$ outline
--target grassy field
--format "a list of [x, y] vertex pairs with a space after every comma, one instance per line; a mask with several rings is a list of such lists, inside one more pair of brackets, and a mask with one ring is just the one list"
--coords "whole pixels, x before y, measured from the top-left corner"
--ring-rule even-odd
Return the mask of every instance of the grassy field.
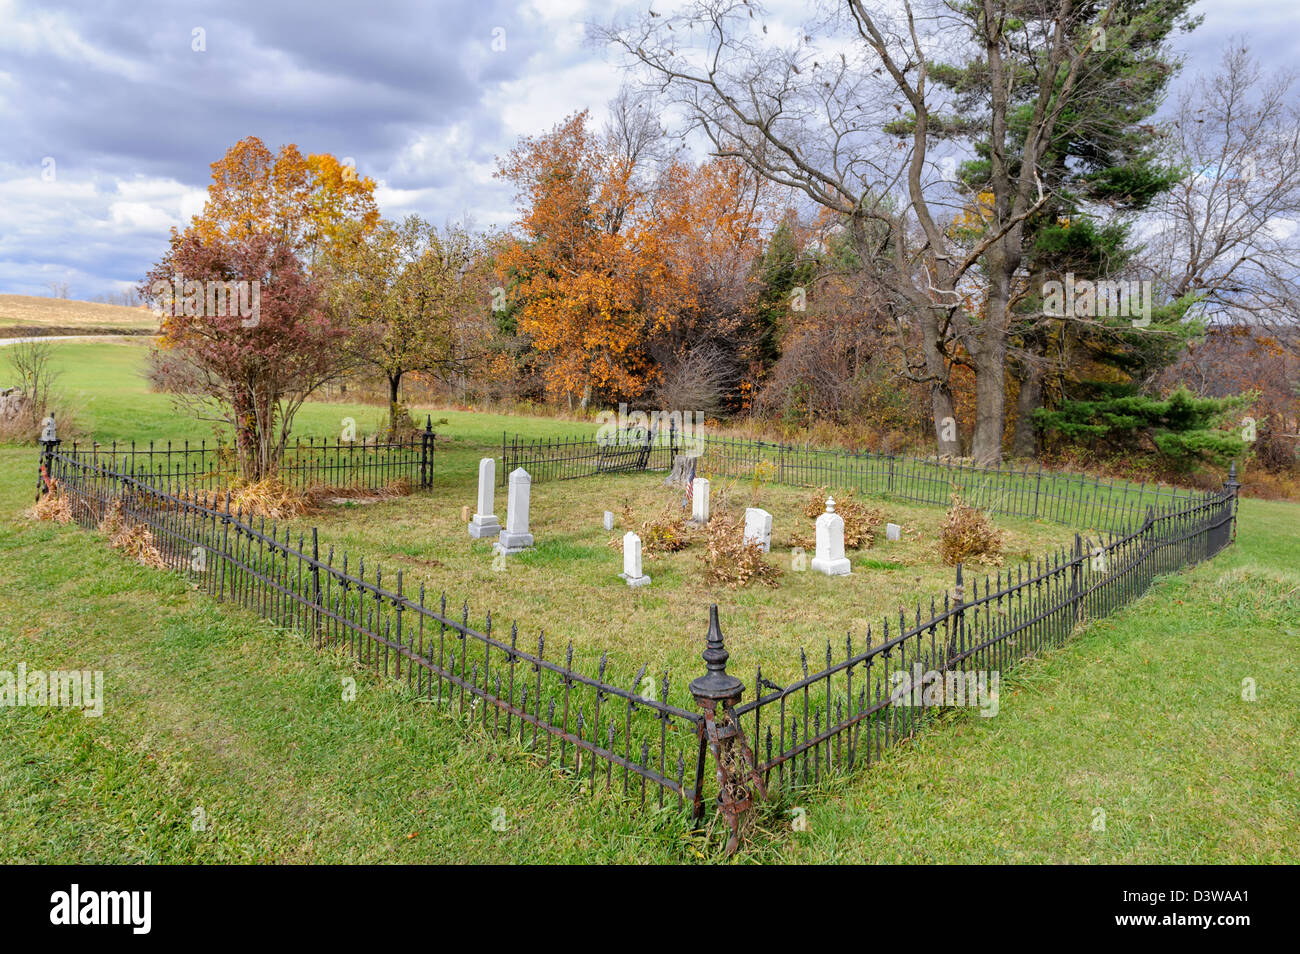
[[[103, 669], [107, 702], [102, 719], [53, 708], [0, 708], [1, 860], [171, 862], [513, 861], [686, 862], [718, 857], [672, 815], [628, 809], [618, 798], [591, 796], [506, 744], [479, 737], [405, 691], [241, 612], [213, 604], [177, 576], [141, 568], [106, 548], [97, 534], [27, 520], [36, 456], [28, 449], [0, 449], [0, 669]], [[1004, 683], [997, 718], [956, 712], [870, 769], [766, 810], [741, 859], [790, 862], [861, 861], [1245, 862], [1295, 860], [1300, 837], [1300, 692], [1294, 665], [1300, 632], [1300, 506], [1244, 500], [1239, 543], [1210, 563], [1158, 582], [1145, 597], [1113, 617], [1087, 626], [1063, 650], [1017, 669]], [[708, 592], [688, 592], [689, 551], [662, 565], [649, 592], [632, 593], [617, 580], [618, 558], [598, 520], [624, 493], [650, 511], [664, 492], [645, 476], [539, 485], [535, 490], [534, 527], [541, 544], [549, 527], [555, 549], [516, 559], [504, 575], [522, 590], [515, 598], [459, 524], [474, 459], [505, 430], [572, 434], [575, 423], [437, 411], [448, 419], [434, 495], [322, 516], [322, 533], [439, 578], [449, 576], [490, 604], [518, 598], [520, 615], [600, 642], [625, 628], [631, 600], [665, 598], [653, 643], [620, 647], [626, 654], [698, 653]], [[179, 437], [191, 426], [132, 378], [130, 345], [59, 345], [97, 433]], [[801, 587], [840, 583], [789, 572], [783, 590], [720, 595], [748, 626], [728, 626], [729, 646], [739, 660], [779, 632], [825, 636], [838, 619], [812, 620], [782, 601]], [[862, 566], [854, 599], [893, 601], [946, 583], [925, 577], [924, 538], [859, 558], [904, 563], [904, 570]], [[780, 544], [797, 501], [768, 487]], [[1030, 549], [1050, 544], [1059, 527], [1011, 526]], [[403, 548], [383, 520], [389, 507], [417, 542]], [[323, 428], [342, 412], [339, 404], [307, 409]], [[909, 520], [922, 534], [933, 531], [929, 511]], [[556, 563], [581, 568], [557, 583]], [[353, 702], [340, 690], [350, 677], [359, 685]], [[1241, 698], [1246, 678], [1258, 688], [1254, 702]], [[735, 506], [744, 507], [749, 489], [737, 485]]]
[[156, 330], [159, 322], [147, 309], [72, 300], [20, 295], [0, 294], [0, 328], [37, 328], [58, 329], [63, 333], [104, 333], [110, 331]]

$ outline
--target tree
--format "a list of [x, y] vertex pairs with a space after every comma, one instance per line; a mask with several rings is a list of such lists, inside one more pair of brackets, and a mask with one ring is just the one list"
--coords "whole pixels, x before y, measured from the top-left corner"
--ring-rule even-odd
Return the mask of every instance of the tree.
[[206, 243], [218, 240], [240, 241], [252, 235], [268, 234], [287, 245], [310, 266], [327, 244], [337, 239], [349, 224], [364, 231], [374, 227], [380, 218], [373, 196], [375, 181], [359, 175], [327, 153], [304, 157], [293, 143], [283, 146], [274, 154], [256, 136], [248, 136], [229, 149], [223, 157], [212, 164], [212, 180], [203, 212], [189, 225]]
[[1232, 460], [1239, 459], [1249, 448], [1231, 419], [1251, 402], [1253, 395], [1240, 395], [1224, 398], [1201, 398], [1180, 387], [1163, 399], [1137, 394], [1128, 386], [1099, 386], [1099, 395], [1091, 400], [1063, 401], [1057, 409], [1039, 409], [1035, 414], [1041, 426], [1068, 442], [1085, 441], [1116, 455], [1155, 450], [1177, 471], [1189, 473], [1199, 462], [1225, 466]]
[[[1008, 337], [1011, 333], [1013, 285], [1024, 264], [1028, 222], [1045, 208], [1055, 186], [1046, 175], [1051, 150], [1069, 134], [1098, 29], [1110, 27], [1116, 7], [1065, 0], [997, 0], [948, 6], [940, 17], [920, 18], [909, 1], [897, 18], [853, 0], [822, 23], [805, 25], [794, 44], [776, 48], [752, 27], [755, 7], [747, 0], [697, 0], [675, 16], [649, 16], [601, 31], [670, 94], [718, 155], [740, 158], [766, 178], [792, 188], [840, 217], [859, 245], [862, 262], [877, 273], [895, 321], [916, 323], [914, 375], [930, 387], [931, 407], [940, 453], [961, 453], [950, 423], [956, 421], [949, 377], [959, 348], [975, 369], [977, 400], [972, 455], [985, 462], [1001, 456]], [[966, 144], [984, 158], [983, 187], [990, 195], [987, 224], [975, 233], [955, 234], [947, 230], [953, 187], [935, 175], [938, 146], [945, 142]], [[977, 116], [962, 124], [954, 92], [938, 80], [957, 63], [978, 75], [988, 92]], [[1126, 9], [1176, 14], [1182, 0], [1127, 3]], [[1165, 70], [1163, 62], [1143, 62], [1138, 70]], [[823, 25], [831, 35], [822, 43], [811, 35]]]
[[398, 429], [400, 386], [404, 377], [413, 372], [459, 373], [489, 352], [483, 342], [471, 340], [470, 314], [481, 305], [482, 244], [465, 228], [453, 225], [442, 231], [414, 214], [399, 224], [384, 220], [371, 230], [357, 225], [340, 233], [328, 259], [330, 305], [339, 320], [349, 326], [348, 351], [361, 363], [370, 365], [383, 374], [389, 386], [390, 434]]
[[1163, 281], [1169, 298], [1195, 294], [1199, 301], [1194, 311], [1213, 321], [1246, 322], [1271, 332], [1280, 343], [1297, 340], [1284, 331], [1300, 329], [1300, 282], [1294, 264], [1300, 260], [1300, 231], [1293, 226], [1300, 217], [1300, 114], [1294, 70], [1281, 70], [1267, 77], [1241, 41], [1232, 41], [1224, 52], [1219, 69], [1188, 88], [1178, 102], [1169, 130], [1168, 161], [1182, 167], [1186, 173], [1153, 209], [1148, 267], [1152, 276]]
[[164, 312], [155, 363], [155, 378], [201, 418], [226, 423], [233, 432], [240, 474], [252, 481], [276, 473], [297, 412], [310, 393], [339, 373], [345, 328], [332, 321], [321, 304], [317, 282], [308, 275], [290, 243], [281, 236], [257, 232], [237, 242], [222, 238], [205, 239], [195, 231], [173, 234], [168, 252], [150, 271], [139, 291], [157, 304], [177, 275], [184, 275], [186, 284], [201, 289], [209, 283], [258, 282], [258, 316], [251, 322], [234, 308], [209, 309], [202, 301], [185, 303], [172, 296]]
[[647, 335], [671, 317], [670, 303], [678, 307], [690, 290], [671, 270], [661, 235], [651, 226], [650, 205], [633, 181], [635, 165], [605, 147], [587, 128], [586, 111], [571, 116], [544, 136], [524, 138], [500, 164], [497, 175], [513, 184], [525, 212], [518, 223], [524, 235], [505, 249], [497, 262], [501, 275], [510, 277], [518, 305], [514, 315], [518, 329], [545, 360], [543, 371], [549, 391], [572, 402], [576, 394], [586, 406], [594, 391], [627, 398], [642, 394], [654, 373], [646, 352]]

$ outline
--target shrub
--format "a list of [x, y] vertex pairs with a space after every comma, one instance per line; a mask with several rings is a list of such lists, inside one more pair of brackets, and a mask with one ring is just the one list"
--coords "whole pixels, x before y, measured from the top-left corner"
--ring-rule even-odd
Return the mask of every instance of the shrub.
[[951, 505], [940, 527], [940, 554], [944, 564], [952, 566], [978, 556], [980, 562], [992, 565], [1001, 565], [1002, 533], [993, 526], [986, 513], [963, 501], [958, 490], [952, 492]]
[[[642, 542], [642, 553], [647, 556], [655, 553], [676, 552], [686, 548], [690, 543], [685, 526], [685, 519], [674, 505], [669, 505], [659, 516], [642, 522], [636, 531]], [[630, 528], [637, 525], [631, 506], [622, 507], [623, 525]], [[611, 544], [617, 549], [621, 549], [623, 536], [619, 535]]]
[[[854, 491], [850, 490], [835, 498], [835, 511], [844, 521], [844, 544], [847, 551], [872, 547], [875, 534], [884, 522], [883, 510], [872, 508], [854, 499]], [[813, 521], [825, 512], [826, 498], [832, 495], [823, 487], [815, 491], [805, 508], [804, 515]], [[798, 545], [812, 546], [812, 537], [804, 538], [799, 534], [796, 539], [804, 541]]]
[[303, 514], [311, 510], [308, 498], [276, 477], [268, 476], [255, 481], [238, 481], [230, 492], [230, 506], [232, 511], [241, 510], [245, 516], [256, 516], [279, 520]]
[[777, 586], [781, 570], [777, 565], [767, 560], [761, 545], [757, 541], [745, 542], [744, 537], [744, 522], [731, 520], [722, 515], [717, 515], [707, 524], [707, 547], [702, 556], [707, 583], [727, 585], [734, 589], [758, 581], [773, 587]]

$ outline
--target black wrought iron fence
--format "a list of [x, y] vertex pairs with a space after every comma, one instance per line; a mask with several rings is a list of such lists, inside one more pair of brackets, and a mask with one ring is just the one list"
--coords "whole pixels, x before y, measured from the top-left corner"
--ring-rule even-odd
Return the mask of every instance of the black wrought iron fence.
[[[406, 439], [349, 441], [311, 438], [297, 440], [287, 448], [275, 474], [288, 485], [303, 491], [317, 488], [381, 490], [406, 482], [413, 488], [426, 489], [432, 486], [435, 436], [430, 423], [422, 433]], [[133, 475], [170, 494], [192, 490], [218, 491], [229, 486], [237, 474], [234, 448], [223, 444], [211, 445], [204, 441], [159, 442], [71, 445], [71, 453], [113, 471]]]
[[1155, 577], [1212, 557], [1229, 544], [1233, 536], [1238, 485], [1234, 468], [1224, 489], [1148, 511], [1142, 523], [1130, 532], [1094, 542], [1076, 536], [1073, 548], [973, 582], [966, 593], [962, 566], [957, 566], [954, 590], [885, 624], [856, 649], [850, 636], [840, 648], [826, 642], [824, 666], [811, 672], [807, 657], [801, 650], [802, 678], [781, 687], [755, 672], [755, 697], [734, 709], [757, 750], [757, 771], [769, 791], [796, 788], [878, 758], [886, 747], [911, 734], [937, 711], [956, 705], [976, 705], [996, 712], [999, 676], [1019, 660], [1063, 643], [1081, 620], [1102, 618], [1144, 593]]
[[953, 590], [867, 634], [860, 648], [847, 636], [841, 650], [827, 640], [823, 666], [815, 671], [801, 650], [802, 677], [782, 687], [756, 671], [749, 702], [742, 682], [731, 675], [716, 606], [711, 608], [704, 674], [687, 687], [699, 713], [673, 705], [674, 688], [666, 671], [645, 688], [646, 666], [625, 686], [607, 679], [604, 655], [593, 677], [574, 668], [571, 642], [561, 662], [547, 658], [545, 636], [521, 648], [517, 624], [504, 636], [489, 613], [472, 621], [468, 603], [449, 608], [446, 594], [407, 593], [401, 572], [386, 581], [382, 569], [322, 547], [314, 528], [309, 537], [230, 509], [230, 499], [184, 481], [179, 492], [159, 483], [160, 468], [118, 469], [97, 449], [63, 451], [52, 441], [42, 451], [42, 471], [66, 497], [81, 527], [102, 527], [107, 519], [148, 529], [165, 566], [187, 574], [217, 600], [231, 601], [304, 635], [319, 647], [344, 647], [358, 663], [397, 679], [486, 732], [513, 739], [547, 765], [557, 765], [595, 789], [617, 790], [640, 803], [687, 810], [698, 823], [705, 815], [707, 778], [717, 778], [716, 804], [733, 829], [729, 849], [736, 847], [739, 820], [758, 796], [790, 791], [871, 762], [949, 705], [954, 691], [968, 705], [997, 704], [994, 678], [1020, 660], [1062, 643], [1081, 620], [1103, 617], [1145, 592], [1155, 577], [1213, 556], [1234, 539], [1238, 484], [1234, 467], [1220, 492], [1187, 492], [1148, 509], [1142, 522], [1093, 542], [1076, 536], [1073, 548], [971, 581], [969, 594], [959, 564]]
[[[872, 452], [850, 452], [736, 438], [695, 435], [687, 448], [674, 432], [661, 430], [639, 436], [648, 452], [628, 470], [668, 470], [677, 452], [698, 453], [697, 476], [769, 480], [778, 484], [846, 490], [926, 504], [947, 505], [955, 488], [968, 502], [999, 515], [1051, 520], [1071, 526], [1120, 531], [1140, 521], [1147, 506], [1159, 507], [1191, 499], [1192, 491], [1164, 484], [1116, 480], [1022, 466], [981, 466], [968, 461], [923, 458]], [[606, 464], [613, 450], [633, 446], [634, 440], [603, 443], [594, 439], [524, 439], [503, 435], [501, 478], [516, 467], [525, 468], [536, 481], [594, 476], [612, 469]]]
[[522, 646], [516, 624], [502, 635], [489, 613], [472, 621], [468, 602], [449, 608], [445, 592], [430, 600], [422, 585], [417, 593], [407, 593], [401, 571], [385, 579], [382, 567], [321, 547], [316, 529], [307, 536], [231, 509], [230, 496], [199, 490], [170, 491], [152, 483], [160, 470], [119, 471], [92, 453], [46, 449], [42, 467], [68, 501], [75, 520], [85, 528], [101, 527], [108, 519], [125, 527], [144, 526], [166, 567], [185, 573], [212, 597], [247, 608], [283, 627], [298, 630], [320, 647], [343, 647], [361, 665], [399, 680], [487, 732], [513, 739], [544, 761], [606, 790], [618, 789], [639, 802], [701, 811], [701, 716], [668, 703], [673, 690], [668, 672], [653, 678], [651, 690], [644, 665], [628, 687], [606, 681], [604, 656], [594, 677], [574, 669], [570, 642], [560, 662], [547, 658], [545, 635]]

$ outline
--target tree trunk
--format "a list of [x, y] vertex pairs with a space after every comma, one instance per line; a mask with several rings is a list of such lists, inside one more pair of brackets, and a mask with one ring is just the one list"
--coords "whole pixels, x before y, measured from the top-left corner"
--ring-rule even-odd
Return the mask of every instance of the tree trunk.
[[1038, 430], [1033, 418], [1033, 412], [1042, 405], [1042, 371], [1037, 362], [1029, 360], [1021, 372], [1019, 393], [1017, 399], [1016, 415], [1012, 443], [1012, 456], [1023, 458], [1036, 458], [1039, 450], [1038, 439]]
[[397, 422], [399, 390], [402, 372], [387, 373], [389, 387], [389, 414], [388, 437], [390, 441], [396, 438], [397, 430]]
[[924, 311], [921, 319], [922, 343], [927, 374], [930, 378], [930, 392], [933, 420], [939, 456], [961, 457], [961, 444], [951, 390], [948, 383], [948, 370], [945, 358], [939, 343], [939, 327], [937, 318], [931, 313]]

